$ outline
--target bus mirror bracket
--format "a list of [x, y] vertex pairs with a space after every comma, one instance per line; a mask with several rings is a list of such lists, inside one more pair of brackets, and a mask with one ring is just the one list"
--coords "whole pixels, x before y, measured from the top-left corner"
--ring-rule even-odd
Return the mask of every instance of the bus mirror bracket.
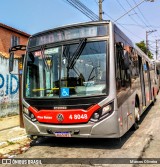
[[14, 51], [19, 51], [17, 50], [25, 51], [26, 49], [26, 45], [18, 45], [11, 47], [9, 50], [10, 57], [9, 58], [9, 72], [10, 74], [13, 70], [14, 62]]

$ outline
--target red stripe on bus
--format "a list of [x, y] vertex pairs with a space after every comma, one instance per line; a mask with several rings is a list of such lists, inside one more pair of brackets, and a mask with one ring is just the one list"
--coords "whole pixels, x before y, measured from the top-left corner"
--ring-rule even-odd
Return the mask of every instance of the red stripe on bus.
[[86, 110], [80, 109], [76, 109], [52, 110], [44, 110], [46, 109], [40, 110], [38, 111], [37, 109], [31, 106], [28, 108], [30, 112], [32, 112], [35, 116], [38, 121], [44, 123], [62, 124], [82, 123], [87, 123], [90, 119], [93, 113], [99, 109], [100, 109], [100, 106], [96, 104], [96, 105], [90, 107]]

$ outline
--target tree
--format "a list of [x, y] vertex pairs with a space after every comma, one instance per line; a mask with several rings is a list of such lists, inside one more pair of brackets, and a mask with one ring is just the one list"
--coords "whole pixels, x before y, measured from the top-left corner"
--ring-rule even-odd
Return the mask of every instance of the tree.
[[135, 44], [147, 55], [148, 55], [148, 57], [152, 59], [153, 59], [153, 55], [148, 49], [148, 54], [147, 53], [147, 49], [146, 45], [144, 41], [142, 41], [138, 43]]

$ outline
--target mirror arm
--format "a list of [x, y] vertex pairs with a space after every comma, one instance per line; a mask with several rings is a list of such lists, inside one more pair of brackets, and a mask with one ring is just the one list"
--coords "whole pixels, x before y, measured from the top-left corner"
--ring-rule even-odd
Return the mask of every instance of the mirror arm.
[[10, 53], [9, 62], [9, 72], [10, 74], [13, 70], [14, 60], [14, 51], [19, 51], [17, 50], [25, 51], [26, 49], [26, 45], [17, 45], [15, 46], [14, 46], [10, 48], [9, 49], [9, 55]]

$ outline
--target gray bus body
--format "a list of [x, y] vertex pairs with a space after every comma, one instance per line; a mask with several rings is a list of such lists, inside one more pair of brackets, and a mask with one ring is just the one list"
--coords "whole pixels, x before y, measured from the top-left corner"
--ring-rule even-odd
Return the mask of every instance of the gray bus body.
[[92, 22], [67, 26], [62, 27], [36, 34], [30, 37], [27, 49], [26, 57], [24, 61], [23, 90], [23, 117], [26, 130], [28, 134], [34, 136], [73, 137], [104, 138], [118, 138], [122, 136], [137, 122], [144, 111], [155, 99], [159, 88], [155, 81], [155, 72], [152, 66], [152, 61], [136, 46], [132, 42], [116, 25], [109, 21]]

